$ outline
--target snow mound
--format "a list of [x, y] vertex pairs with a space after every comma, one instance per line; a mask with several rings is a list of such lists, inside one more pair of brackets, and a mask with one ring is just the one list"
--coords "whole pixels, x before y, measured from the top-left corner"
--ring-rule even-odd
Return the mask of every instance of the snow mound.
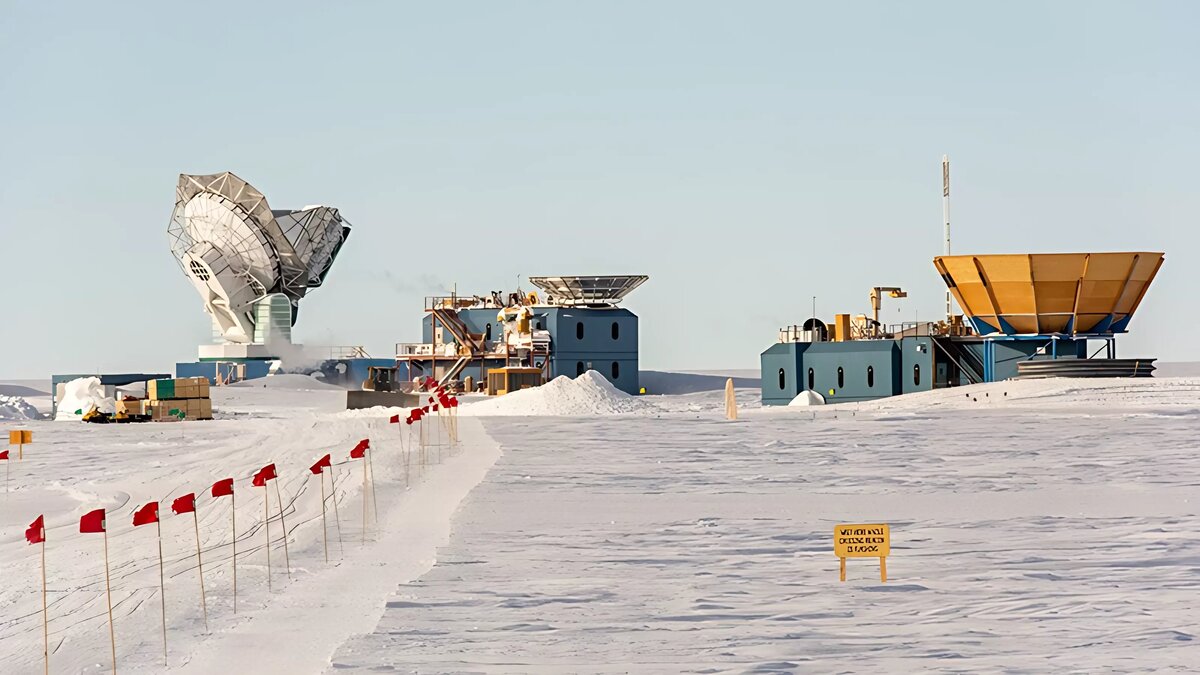
[[788, 407], [804, 407], [818, 405], [825, 405], [825, 398], [820, 394], [811, 390], [804, 390], [788, 403]]
[[30, 404], [23, 398], [16, 396], [12, 396], [0, 395], [0, 420], [14, 421], [38, 419], [40, 416], [36, 408]]
[[101, 412], [111, 414], [115, 413], [115, 398], [105, 397], [105, 390], [98, 377], [86, 377], [69, 381], [63, 384], [64, 393], [58, 402], [57, 413], [54, 420], [77, 421], [94, 406]]
[[460, 414], [478, 416], [580, 416], [626, 414], [645, 412], [652, 406], [617, 389], [606, 378], [594, 371], [590, 370], [575, 379], [561, 376], [544, 385], [511, 393], [503, 396], [460, 407]]

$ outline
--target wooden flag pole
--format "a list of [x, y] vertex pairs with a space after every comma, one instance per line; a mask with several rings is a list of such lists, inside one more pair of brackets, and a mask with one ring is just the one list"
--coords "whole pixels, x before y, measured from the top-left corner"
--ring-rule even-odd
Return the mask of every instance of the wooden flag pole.
[[368, 495], [367, 490], [367, 463], [364, 455], [363, 462], [363, 484], [362, 488], [363, 504], [363, 521], [362, 542], [364, 546], [366, 539], [367, 515], [367, 499]]
[[845, 583], [846, 577], [846, 557], [840, 557], [840, 581]]
[[45, 671], [46, 675], [49, 673], [48, 660], [48, 623], [47, 600], [46, 566], [45, 561], [45, 544], [44, 527], [43, 529], [41, 548], [42, 592], [43, 608], [44, 649], [44, 657]]
[[373, 461], [370, 459], [373, 454], [369, 449], [364, 454], [364, 455], [369, 467], [371, 495], [374, 519], [377, 527], [378, 525], [377, 499], [374, 478]]
[[117, 673], [117, 666], [115, 648], [115, 632], [113, 624], [111, 596], [111, 587], [109, 569], [107, 539], [107, 530], [106, 525], [102, 520], [105, 563], [106, 592], [108, 613], [110, 629], [110, 644], [113, 669], [114, 675]]
[[266, 544], [268, 579], [268, 584], [269, 592], [272, 592], [271, 571], [270, 549], [269, 520], [269, 498], [267, 490], [264, 484], [264, 525], [266, 533]]
[[160, 594], [162, 618], [162, 628], [163, 646], [164, 664], [169, 665], [167, 646], [167, 639], [165, 615], [166, 614], [165, 597], [165, 586], [161, 531], [161, 523], [160, 519], [156, 518], [155, 522], [157, 530], [158, 540], [158, 548], [160, 567]]
[[340, 527], [340, 519], [337, 494], [333, 468], [330, 465], [330, 474], [331, 493], [335, 514], [335, 522], [338, 535], [339, 551], [339, 555], [344, 556], [344, 552], [342, 538], [342, 533]]
[[233, 610], [236, 615], [237, 608], [237, 566], [236, 559], [237, 555], [236, 548], [236, 509], [235, 496], [231, 491], [231, 527], [233, 555]]
[[[405, 482], [406, 490], [409, 486], [410, 480], [410, 450], [402, 444], [404, 460]], [[402, 438], [407, 432], [402, 429]], [[410, 428], [411, 428], [411, 425], [405, 425]]]
[[206, 601], [201, 553], [201, 547], [198, 526], [198, 516], [197, 511], [193, 508], [194, 523], [195, 529], [197, 554], [199, 578], [203, 613], [206, 633], [208, 630], [208, 623]]
[[327, 525], [326, 516], [325, 495], [323, 475], [323, 470], [318, 476], [321, 489], [321, 504], [322, 516], [323, 534], [324, 556], [325, 562], [328, 563], [328, 548]]
[[277, 501], [281, 521], [281, 525], [284, 531], [283, 539], [285, 552], [285, 562], [287, 570], [287, 575], [290, 580], [290, 558], [288, 550], [288, 532], [283, 512], [281, 495], [278, 483], [278, 477], [275, 481], [277, 496]]

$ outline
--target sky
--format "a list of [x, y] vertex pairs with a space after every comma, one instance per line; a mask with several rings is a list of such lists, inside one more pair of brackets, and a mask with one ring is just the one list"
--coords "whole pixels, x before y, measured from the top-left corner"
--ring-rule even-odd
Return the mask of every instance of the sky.
[[944, 288], [930, 261], [942, 251], [941, 156], [951, 157], [953, 245], [957, 254], [1145, 250], [1166, 252], [1166, 261], [1119, 348], [1121, 355], [1194, 360], [1194, 294], [1200, 282], [1196, 157], [1200, 157], [1200, 4], [1187, 2], [829, 3], [777, 2], [34, 3], [2, 1], [0, 8], [0, 377], [35, 379], [68, 372], [170, 371], [212, 338], [210, 320], [170, 252], [166, 233], [178, 174], [232, 171], [261, 189], [276, 210], [317, 203], [337, 206], [354, 227], [324, 286], [303, 299], [294, 335], [309, 345], [364, 345], [372, 355], [389, 356], [397, 342], [418, 341], [423, 296], [511, 289], [521, 276], [644, 273], [651, 278], [624, 303], [639, 316], [643, 369], [754, 368], [781, 328], [817, 314], [866, 313], [871, 286], [902, 285], [910, 298], [884, 302], [884, 322], [935, 318], [943, 312]]

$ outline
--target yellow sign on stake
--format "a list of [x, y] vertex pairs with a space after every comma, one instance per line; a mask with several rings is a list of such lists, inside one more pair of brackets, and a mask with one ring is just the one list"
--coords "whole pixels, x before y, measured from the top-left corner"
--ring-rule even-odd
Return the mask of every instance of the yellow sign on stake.
[[835, 526], [834, 535], [834, 550], [840, 561], [840, 579], [843, 583], [846, 578], [846, 558], [879, 558], [881, 582], [887, 582], [886, 565], [886, 558], [890, 553], [890, 527], [886, 524], [843, 524]]
[[9, 430], [9, 445], [18, 445], [18, 459], [23, 459], [23, 445], [32, 443], [32, 430], [16, 430]]

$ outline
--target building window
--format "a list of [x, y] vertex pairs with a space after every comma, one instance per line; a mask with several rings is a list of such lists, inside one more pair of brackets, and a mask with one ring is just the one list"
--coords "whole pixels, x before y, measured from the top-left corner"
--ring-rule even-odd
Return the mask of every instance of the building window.
[[619, 322], [613, 321], [611, 328], [611, 334], [613, 340], [619, 340]]
[[868, 366], [867, 371], [867, 384], [868, 388], [873, 388], [874, 384], [874, 377], [873, 366]]
[[577, 364], [577, 376], [583, 375], [586, 369], [584, 364], [581, 360]]
[[842, 367], [838, 367], [837, 372], [837, 380], [839, 389], [844, 388], [844, 371]]
[[488, 323], [486, 326], [485, 335], [485, 339], [489, 341], [492, 340], [492, 323]]
[[815, 390], [815, 374], [813, 369], [809, 367], [808, 372], [808, 390]]
[[584, 325], [582, 321], [577, 322], [576, 329], [576, 335], [578, 340], [582, 340], [584, 337]]
[[619, 363], [615, 361], [611, 365], [611, 370], [613, 380], [619, 379], [620, 373]]
[[914, 364], [913, 377], [914, 385], [920, 386], [920, 368], [919, 364]]
[[785, 369], [780, 368], [778, 372], [778, 384], [780, 390], [784, 390], [786, 385]]
[[191, 260], [189, 266], [191, 271], [195, 277], [202, 281], [210, 281], [210, 276], [206, 268], [202, 264], [195, 260]]

